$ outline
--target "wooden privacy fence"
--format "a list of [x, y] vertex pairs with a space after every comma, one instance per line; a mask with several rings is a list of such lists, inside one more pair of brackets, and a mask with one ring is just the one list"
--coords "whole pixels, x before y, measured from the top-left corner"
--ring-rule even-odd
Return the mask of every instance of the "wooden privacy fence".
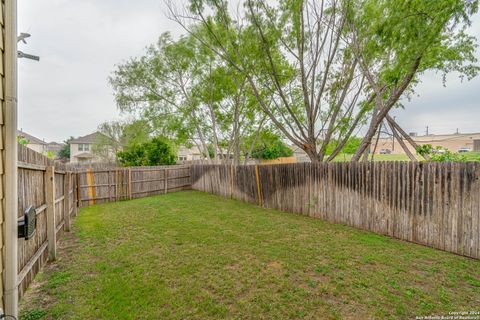
[[137, 198], [186, 189], [191, 187], [190, 174], [190, 167], [184, 166], [140, 167], [128, 168], [98, 168], [74, 172], [67, 171], [64, 165], [54, 164], [54, 161], [22, 145], [18, 145], [18, 218], [22, 218], [25, 210], [30, 206], [35, 207], [37, 218], [37, 226], [35, 235], [30, 240], [18, 239], [18, 278], [19, 292], [20, 298], [47, 260], [55, 260], [57, 242], [63, 231], [69, 231], [73, 217], [77, 214], [78, 207], [106, 202]]
[[80, 207], [99, 203], [138, 198], [170, 192], [189, 189], [191, 185], [190, 176], [190, 166], [181, 166], [132, 167], [126, 168], [96, 169], [89, 169], [77, 172], [78, 198]]
[[30, 206], [35, 207], [37, 218], [36, 234], [30, 240], [18, 239], [18, 275], [19, 295], [22, 296], [27, 288], [46, 261], [55, 259], [57, 240], [63, 231], [69, 231], [72, 218], [77, 214], [76, 197], [76, 181], [75, 174], [64, 170], [63, 166], [54, 164], [52, 160], [19, 144], [18, 149], [18, 218], [22, 218], [25, 210]]
[[266, 208], [272, 208], [302, 214], [336, 223], [340, 223], [459, 254], [480, 259], [480, 163], [368, 162], [366, 163], [342, 163], [314, 164], [308, 163], [258, 166], [193, 165], [191, 170], [192, 174], [192, 188], [257, 204]]

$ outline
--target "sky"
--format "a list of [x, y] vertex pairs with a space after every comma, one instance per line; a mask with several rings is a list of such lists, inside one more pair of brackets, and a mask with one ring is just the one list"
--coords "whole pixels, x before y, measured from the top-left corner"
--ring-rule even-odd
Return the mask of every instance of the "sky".
[[[100, 123], [121, 118], [113, 97], [113, 92], [108, 83], [108, 77], [118, 65], [132, 57], [141, 55], [147, 46], [155, 42], [161, 33], [169, 31], [176, 37], [184, 31], [175, 23], [166, 18], [164, 0], [41, 0], [23, 0], [18, 2], [18, 31], [30, 33], [27, 44], [19, 43], [19, 50], [40, 56], [39, 62], [19, 58], [18, 119], [19, 128], [46, 141], [62, 141], [71, 136], [77, 137], [94, 132]], [[418, 96], [403, 101], [405, 110], [397, 110], [392, 113], [405, 131], [424, 134], [428, 125], [429, 133], [438, 134], [461, 132], [480, 132], [480, 76], [469, 82], [462, 82], [454, 75], [448, 76], [445, 88], [440, 74], [429, 73], [422, 76], [422, 82], [416, 89]], [[470, 33], [480, 39], [480, 15], [476, 14]], [[480, 59], [480, 49], [476, 54]]]

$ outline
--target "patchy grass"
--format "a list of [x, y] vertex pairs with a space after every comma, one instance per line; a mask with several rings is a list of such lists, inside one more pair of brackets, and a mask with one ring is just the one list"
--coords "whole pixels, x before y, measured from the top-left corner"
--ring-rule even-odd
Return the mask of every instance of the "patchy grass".
[[25, 298], [22, 307], [22, 319], [294, 319], [300, 318], [315, 319], [394, 319], [411, 318], [417, 315], [446, 314], [450, 311], [480, 311], [480, 262], [433, 249], [298, 215], [263, 209], [244, 203], [194, 191], [190, 191], [89, 207], [81, 209], [73, 235], [68, 235], [57, 262], [48, 266], [40, 275]]
[[470, 152], [462, 153], [467, 159], [469, 161], [480, 161], [480, 152], [472, 152], [474, 151]]

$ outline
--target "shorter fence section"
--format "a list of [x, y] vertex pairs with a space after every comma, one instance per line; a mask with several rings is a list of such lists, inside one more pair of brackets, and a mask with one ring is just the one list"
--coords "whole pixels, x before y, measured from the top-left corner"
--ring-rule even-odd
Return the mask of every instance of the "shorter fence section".
[[459, 254], [480, 259], [480, 163], [456, 163], [386, 162], [348, 163], [327, 163], [313, 164], [309, 163], [256, 166], [192, 165], [192, 188], [198, 190], [257, 204], [264, 207], [302, 214], [333, 222], [340, 223]]
[[183, 190], [191, 188], [190, 173], [190, 166], [179, 165], [181, 166], [132, 167], [126, 168], [96, 169], [89, 169], [76, 172], [78, 188], [78, 207], [100, 203], [137, 198]]

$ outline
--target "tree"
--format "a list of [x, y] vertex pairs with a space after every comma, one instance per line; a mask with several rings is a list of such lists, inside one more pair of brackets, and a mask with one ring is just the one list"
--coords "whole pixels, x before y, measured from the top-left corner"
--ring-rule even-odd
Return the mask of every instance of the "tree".
[[368, 148], [375, 134], [392, 108], [396, 107], [400, 98], [413, 92], [421, 74], [428, 70], [440, 71], [444, 75], [455, 70], [462, 77], [470, 79], [478, 74], [479, 67], [475, 65], [475, 38], [466, 34], [465, 30], [470, 24], [470, 16], [478, 10], [478, 1], [448, 0], [429, 1], [417, 0], [406, 1], [384, 0], [359, 0], [348, 2], [348, 36], [352, 45], [352, 50], [369, 85], [369, 94], [373, 97], [371, 105], [371, 119], [368, 130], [352, 160], [358, 160]]
[[123, 133], [125, 128], [125, 124], [119, 121], [113, 121], [111, 122], [105, 122], [99, 125], [98, 130], [99, 134], [97, 134], [96, 138], [92, 146], [92, 153], [94, 154], [104, 161], [112, 161], [112, 155], [116, 155], [120, 151], [121, 151], [125, 143], [123, 137]]
[[279, 135], [267, 130], [261, 132], [260, 136], [255, 145], [251, 153], [251, 157], [255, 159], [276, 159], [280, 157], [289, 157], [293, 155], [293, 150], [288, 147], [281, 139]]
[[105, 161], [111, 161], [113, 156], [118, 155], [116, 154], [129, 146], [145, 143], [150, 140], [151, 129], [149, 123], [144, 120], [135, 120], [131, 121], [117, 121], [105, 122], [99, 125], [98, 129], [99, 135], [97, 135], [92, 147], [92, 152]]
[[64, 141], [64, 146], [59, 150], [58, 155], [60, 158], [69, 159], [70, 159], [70, 141], [74, 139], [74, 137], [73, 136], [69, 136], [71, 137]]
[[118, 159], [121, 164], [125, 166], [145, 166], [168, 165], [176, 164], [176, 155], [170, 141], [162, 137], [157, 137], [145, 143], [133, 145], [123, 151], [119, 151], [117, 154]]
[[254, 127], [261, 115], [253, 110], [252, 101], [245, 89], [245, 79], [199, 44], [195, 37], [185, 36], [175, 41], [166, 33], [159, 38], [157, 43], [149, 48], [144, 56], [132, 59], [125, 64], [119, 66], [110, 79], [113, 86], [118, 107], [122, 111], [140, 115], [141, 119], [150, 122], [153, 132], [173, 140], [178, 144], [196, 144], [209, 159], [208, 145], [213, 145], [215, 151], [213, 157], [218, 161], [218, 155], [234, 153], [239, 160], [238, 142], [248, 127]]
[[[153, 133], [152, 126], [147, 120], [143, 119], [138, 119], [125, 123], [122, 134], [122, 138], [124, 143], [124, 147], [127, 147], [131, 145], [141, 144], [146, 142], [150, 140]], [[157, 136], [159, 135], [157, 132]]]
[[[468, 17], [477, 11], [478, 1], [448, 0], [432, 1], [415, 0], [407, 1], [385, 0], [332, 0], [328, 1], [302, 0], [282, 0], [273, 3], [259, 0], [244, 0], [245, 15], [234, 20], [228, 10], [228, 2], [220, 0], [191, 0], [188, 10], [181, 12], [171, 4], [170, 9], [171, 17], [179, 23], [193, 36], [246, 78], [262, 109], [279, 131], [293, 143], [304, 150], [313, 162], [323, 161], [330, 141], [337, 141], [336, 146], [327, 160], [332, 160], [344, 147], [355, 130], [369, 121], [367, 132], [353, 158], [356, 162], [369, 146], [380, 125], [401, 97], [411, 93], [419, 75], [427, 70], [456, 71], [470, 78], [477, 74], [479, 68], [474, 65], [475, 38], [466, 35], [464, 29], [470, 22]], [[267, 104], [268, 99], [261, 90], [271, 92], [272, 104]], [[199, 24], [205, 33], [196, 33]]]
[[424, 145], [418, 146], [416, 150], [418, 154], [423, 155], [429, 155], [429, 161], [442, 162], [458, 162], [475, 161], [479, 161], [480, 159], [468, 159], [466, 156], [459, 153], [452, 152], [447, 149], [442, 147], [438, 147], [434, 148], [431, 144], [426, 144]]
[[[342, 148], [343, 149], [340, 149], [339, 153], [352, 155], [355, 153], [359, 146], [362, 140], [362, 138], [354, 136], [348, 139]], [[339, 143], [335, 140], [332, 140], [328, 146], [326, 150], [326, 155], [331, 155], [337, 148]]]
[[[327, 147], [331, 139], [346, 141], [353, 131], [348, 129], [357, 127], [364, 118], [365, 114], [362, 93], [366, 84], [356, 61], [343, 37], [346, 27], [346, 14], [341, 1], [322, 2], [318, 1], [278, 1], [275, 6], [263, 1], [244, 1], [246, 14], [234, 21], [229, 14], [227, 1], [207, 0], [192, 0], [188, 13], [180, 13], [171, 5], [171, 16], [210, 49], [244, 75], [261, 108], [278, 130], [294, 144], [305, 151], [313, 162], [322, 161]], [[199, 22], [208, 33], [196, 34], [195, 27]], [[190, 20], [182, 18], [190, 14]]]

